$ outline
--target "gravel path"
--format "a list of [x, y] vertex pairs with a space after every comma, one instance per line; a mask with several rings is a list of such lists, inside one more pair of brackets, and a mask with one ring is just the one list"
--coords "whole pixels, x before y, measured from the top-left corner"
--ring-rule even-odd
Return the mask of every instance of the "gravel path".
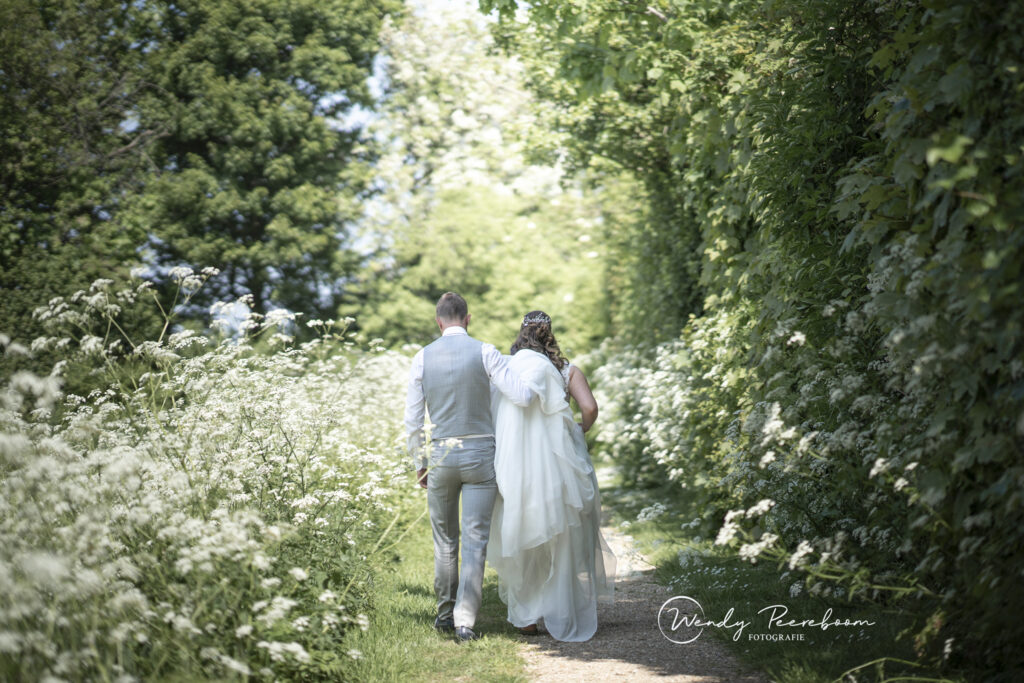
[[703, 683], [719, 682], [768, 683], [762, 674], [747, 670], [728, 653], [721, 643], [706, 637], [685, 645], [672, 643], [662, 636], [657, 623], [659, 608], [671, 595], [668, 588], [653, 582], [653, 566], [646, 563], [635, 549], [631, 538], [610, 527], [601, 529], [618, 560], [615, 604], [599, 607], [597, 635], [586, 643], [565, 643], [556, 641], [548, 636], [523, 637], [522, 653], [532, 680], [559, 682], [645, 681]]

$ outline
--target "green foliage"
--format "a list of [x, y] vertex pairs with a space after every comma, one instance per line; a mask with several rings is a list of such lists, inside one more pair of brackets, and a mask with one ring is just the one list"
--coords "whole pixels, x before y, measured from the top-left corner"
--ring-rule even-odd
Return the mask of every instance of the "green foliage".
[[[121, 3], [98, 0], [50, 3], [4, 0], [0, 4], [0, 258], [0, 328], [27, 342], [42, 332], [30, 315], [36, 306], [86, 287], [96, 278], [125, 278], [133, 265], [144, 261], [159, 275], [182, 263], [216, 266], [223, 272], [201, 293], [196, 305], [250, 293], [259, 312], [278, 306], [320, 314], [332, 314], [356, 263], [347, 232], [366, 195], [366, 164], [373, 157], [352, 114], [373, 104], [367, 85], [382, 18], [402, 7], [397, 0], [272, 2], [208, 1]], [[40, 354], [6, 364], [5, 373], [26, 365], [43, 372], [53, 358]], [[133, 332], [154, 335], [161, 322], [147, 316]]]
[[[628, 267], [636, 273], [666, 273], [665, 285], [678, 296], [700, 292], [703, 306], [683, 327], [680, 339], [646, 351], [607, 347], [603, 378], [614, 421], [603, 437], [638, 481], [667, 476], [707, 500], [709, 521], [730, 510], [718, 539], [727, 545], [742, 537], [741, 556], [787, 559], [807, 573], [810, 588], [883, 601], [917, 616], [913, 643], [919, 656], [940, 665], [1012, 678], [1024, 668], [1019, 647], [1024, 594], [1014, 589], [1024, 565], [1024, 468], [1024, 316], [1019, 305], [1024, 257], [1024, 179], [1022, 174], [1024, 10], [1013, 4], [961, 2], [659, 2], [636, 8], [600, 1], [531, 3], [528, 22], [513, 23], [514, 3], [483, 3], [508, 15], [504, 31], [540, 74], [553, 59], [539, 48], [555, 36], [557, 69], [548, 93], [569, 110], [565, 121], [578, 134], [579, 160], [602, 155], [628, 167], [656, 198], [652, 211], [678, 219], [650, 224], [654, 244], [699, 244], [699, 276], [658, 260], [662, 247]], [[638, 308], [654, 310], [663, 301], [658, 289], [631, 289]], [[653, 147], [649, 156], [628, 154], [639, 143]]]
[[[554, 131], [532, 137], [533, 146], [555, 158], [582, 177], [599, 178], [612, 186], [611, 211], [628, 209], [631, 215], [619, 217], [605, 239], [616, 276], [611, 306], [618, 329], [641, 329], [656, 339], [671, 338], [701, 306], [699, 214], [690, 206], [693, 190], [686, 182], [686, 169], [672, 163], [678, 142], [678, 92], [671, 98], [651, 90], [633, 71], [641, 66], [638, 56], [645, 53], [658, 64], [669, 58], [684, 59], [677, 48], [667, 48], [655, 29], [655, 16], [609, 4], [607, 11], [582, 12], [575, 4], [541, 3], [531, 8], [536, 23], [504, 23], [494, 29], [500, 43], [524, 55], [530, 87], [550, 105], [541, 121]], [[616, 69], [605, 61], [618, 59], [620, 47], [629, 54], [623, 73], [631, 74], [614, 89]], [[481, 6], [514, 13], [514, 4], [485, 3]], [[552, 35], [557, 37], [558, 50], [552, 53]], [[558, 69], [551, 68], [552, 55], [559, 60]]]
[[[320, 337], [295, 347], [273, 333], [286, 346], [275, 353], [258, 353], [253, 342], [289, 323], [289, 317], [249, 314], [233, 337], [174, 330], [160, 305], [169, 334], [147, 340], [124, 336], [120, 322], [131, 308], [157, 305], [146, 283], [123, 290], [103, 280], [67, 299], [55, 298], [38, 316], [54, 336], [37, 340], [33, 349], [54, 348], [65, 358], [44, 378], [20, 371], [0, 387], [0, 629], [3, 633], [0, 674], [5, 680], [60, 678], [75, 680], [179, 677], [183, 680], [247, 677], [296, 680], [350, 679], [355, 655], [339, 649], [347, 631], [366, 629], [373, 604], [373, 579], [389, 535], [405, 526], [396, 504], [399, 484], [409, 485], [408, 473], [393, 455], [408, 359], [394, 354], [367, 354], [346, 346], [342, 332], [320, 323]], [[85, 395], [68, 393], [59, 388], [64, 371], [92, 363], [100, 388]], [[200, 277], [178, 272], [179, 303], [216, 273]], [[81, 332], [92, 328], [87, 318], [104, 319], [115, 331], [106, 339]], [[0, 347], [6, 355], [29, 352], [0, 334]]]
[[406, 498], [401, 504], [414, 514], [420, 513], [419, 521], [409, 527], [397, 547], [394, 559], [377, 577], [375, 610], [370, 616], [370, 628], [365, 631], [353, 629], [347, 633], [343, 647], [357, 650], [361, 655], [348, 670], [350, 680], [382, 682], [437, 681], [465, 679], [491, 683], [523, 683], [529, 679], [524, 672], [524, 662], [519, 653], [522, 639], [517, 630], [507, 621], [507, 606], [499, 598], [497, 574], [488, 567], [484, 577], [481, 603], [474, 629], [482, 638], [468, 647], [455, 641], [451, 634], [438, 633], [432, 626], [437, 613], [436, 598], [432, 587], [434, 555], [432, 532], [426, 509], [425, 490]]
[[256, 310], [264, 314], [272, 304], [319, 314], [333, 313], [340, 282], [355, 265], [346, 247], [347, 225], [357, 214], [366, 179], [358, 132], [337, 121], [356, 105], [371, 105], [366, 82], [377, 46], [377, 33], [384, 15], [400, 7], [394, 0], [273, 2], [225, 1], [213, 3], [203, 1], [148, 4], [152, 23], [145, 39], [147, 70], [160, 94], [143, 105], [142, 122], [172, 112], [173, 123], [153, 157], [160, 170], [144, 197], [138, 219], [150, 233], [160, 262], [209, 264], [220, 268], [224, 275], [210, 289], [220, 299], [251, 293]]
[[[646, 560], [656, 565], [655, 578], [668, 586], [672, 594], [698, 598], [705, 615], [723, 625], [709, 627], [699, 637], [721, 639], [737, 657], [776, 683], [815, 683], [840, 680], [878, 681], [911, 680], [953, 683], [950, 679], [938, 677], [926, 667], [913, 661], [912, 643], [900, 639], [900, 632], [913, 625], [914, 615], [882, 605], [867, 604], [838, 592], [828, 595], [807, 592], [805, 578], [795, 571], [771, 563], [742, 561], [730, 548], [714, 545], [714, 522], [703, 517], [705, 503], [663, 479], [661, 487], [642, 489], [631, 486], [602, 486], [602, 501], [613, 511], [613, 522], [627, 530]], [[869, 625], [793, 629], [803, 638], [795, 641], [750, 639], [751, 634], [779, 635], [781, 628], [766, 626], [770, 611], [759, 611], [772, 605], [785, 605], [788, 618], [820, 620], [827, 613], [829, 619], [873, 622]], [[747, 622], [738, 641], [733, 640], [741, 621]], [[734, 612], [730, 619], [719, 621], [731, 608]], [[857, 676], [848, 675], [853, 668], [860, 669]]]
[[453, 289], [467, 298], [472, 316], [472, 333], [499, 346], [507, 354], [525, 312], [540, 308], [552, 314], [560, 342], [567, 352], [587, 350], [600, 338], [604, 322], [604, 293], [599, 284], [600, 264], [588, 256], [589, 244], [572, 235], [587, 235], [574, 221], [573, 204], [535, 204], [482, 187], [469, 191], [444, 191], [416, 229], [400, 236], [387, 256], [395, 262], [394, 270], [379, 270], [368, 284], [368, 302], [354, 313], [364, 336], [381, 338], [389, 345], [430, 343], [438, 334], [433, 308], [442, 293]]
[[357, 301], [340, 309], [342, 314], [354, 316], [362, 334], [383, 339], [388, 345], [425, 344], [437, 336], [433, 307], [444, 291], [457, 291], [469, 301], [473, 333], [507, 351], [526, 312], [540, 308], [552, 314], [560, 342], [569, 354], [589, 349], [605, 336], [608, 325], [604, 284], [606, 209], [614, 199], [597, 191], [584, 194], [580, 183], [565, 182], [556, 164], [532, 163], [525, 155], [527, 131], [537, 125], [537, 105], [524, 86], [521, 65], [497, 54], [483, 20], [465, 5], [430, 14], [414, 12], [383, 31], [385, 73], [389, 89], [371, 130], [382, 148], [373, 183], [381, 192], [367, 207], [360, 238], [373, 252], [359, 279]]
[[[163, 122], [155, 117], [150, 126], [126, 126], [135, 105], [149, 87], [141, 64], [142, 54], [130, 46], [137, 9], [108, 1], [39, 3], [26, 0], [2, 0], [0, 8], [0, 200], [0, 330], [16, 334], [26, 343], [43, 332], [31, 315], [33, 309], [52, 298], [86, 288], [96, 277], [125, 276], [145, 235], [128, 227], [117, 215], [125, 195], [137, 190], [144, 154], [163, 132]], [[31, 367], [40, 372], [56, 359], [46, 356], [5, 362], [5, 373], [16, 367]], [[152, 330], [153, 319], [141, 320], [139, 331]]]

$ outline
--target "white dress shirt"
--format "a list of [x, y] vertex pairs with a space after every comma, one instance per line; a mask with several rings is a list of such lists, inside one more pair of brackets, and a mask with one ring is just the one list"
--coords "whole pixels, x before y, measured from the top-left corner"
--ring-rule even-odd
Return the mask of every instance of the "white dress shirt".
[[[414, 357], [411, 365], [405, 414], [405, 421], [408, 448], [417, 468], [421, 469], [427, 467], [427, 459], [422, 450], [424, 434], [425, 400], [422, 383], [424, 367], [424, 350], [420, 349]], [[517, 405], [525, 407], [530, 403], [535, 394], [508, 366], [508, 357], [503, 356], [492, 344], [482, 343], [481, 350], [483, 366], [493, 386], [499, 390], [511, 401]], [[466, 329], [460, 326], [449, 326], [443, 330], [442, 336], [461, 335], [468, 335]], [[470, 434], [451, 438], [467, 439], [494, 436], [492, 432], [487, 434]]]

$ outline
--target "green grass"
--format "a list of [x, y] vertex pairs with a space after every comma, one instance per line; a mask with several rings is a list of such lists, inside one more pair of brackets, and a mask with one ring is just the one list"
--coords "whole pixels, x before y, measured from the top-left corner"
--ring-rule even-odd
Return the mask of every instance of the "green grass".
[[[909, 636], [899, 637], [910, 625], [910, 617], [900, 610], [866, 602], [851, 603], [836, 597], [824, 598], [803, 593], [791, 597], [790, 586], [802, 578], [773, 563], [750, 564], [724, 548], [713, 546], [713, 537], [700, 537], [701, 528], [680, 528], [698, 515], [684, 501], [673, 508], [667, 501], [678, 500], [679, 489], [638, 491], [620, 487], [602, 487], [603, 503], [613, 509], [613, 520], [636, 540], [638, 549], [656, 567], [655, 580], [672, 588], [673, 595], [687, 595], [699, 601], [707, 619], [721, 621], [731, 606], [735, 611], [731, 624], [740, 619], [751, 622], [738, 642], [731, 639], [736, 629], [706, 628], [700, 637], [717, 637], [742, 661], [780, 683], [813, 683], [836, 680], [849, 670], [872, 661], [889, 658], [881, 668], [874, 664], [858, 671], [856, 681], [911, 680], [943, 680], [937, 673], [914, 666], [900, 664], [893, 660], [914, 660]], [[774, 629], [770, 632], [803, 633], [804, 641], [761, 641], [747, 639], [751, 633], [767, 633], [767, 613], [758, 615], [760, 609], [777, 603], [788, 607], [788, 619], [821, 621], [826, 610], [832, 608], [831, 618], [874, 621], [874, 626], [818, 628], [809, 627]], [[636, 521], [639, 511], [657, 501], [667, 505], [666, 512], [649, 521]], [[685, 548], [700, 554], [684, 567], [680, 566], [679, 551]], [[704, 527], [704, 534], [711, 535], [714, 531]]]
[[[346, 636], [343, 650], [356, 649], [363, 654], [352, 669], [353, 679], [359, 681], [468, 681], [519, 682], [526, 681], [523, 663], [518, 654], [519, 634], [506, 620], [506, 608], [498, 596], [496, 575], [490, 568], [485, 575], [482, 606], [474, 630], [482, 636], [478, 641], [458, 644], [451, 635], [440, 635], [432, 628], [437, 608], [433, 590], [433, 547], [429, 520], [424, 516], [408, 532], [396, 546], [396, 558], [375, 577], [375, 602], [370, 618], [370, 627], [365, 633], [355, 629]], [[416, 503], [426, 505], [421, 498]]]

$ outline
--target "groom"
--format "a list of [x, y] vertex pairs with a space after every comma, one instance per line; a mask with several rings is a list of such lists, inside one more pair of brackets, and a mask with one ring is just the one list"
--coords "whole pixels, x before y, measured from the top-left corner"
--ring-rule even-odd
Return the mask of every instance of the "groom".
[[[471, 318], [465, 299], [449, 291], [437, 302], [435, 319], [442, 336], [418, 352], [412, 360], [405, 416], [409, 450], [416, 460], [418, 482], [428, 490], [428, 505], [434, 539], [435, 571], [434, 587], [439, 607], [434, 627], [441, 632], [454, 632], [459, 642], [477, 638], [473, 630], [481, 599], [486, 550], [497, 489], [494, 466], [495, 442], [490, 393], [491, 383], [517, 405], [527, 406], [535, 395], [511, 370], [495, 347], [468, 336], [467, 329]], [[432, 424], [430, 449], [424, 453], [424, 407]], [[461, 577], [458, 564], [460, 524], [459, 496], [463, 496], [461, 526], [462, 558]], [[444, 442], [456, 438], [458, 445]]]

